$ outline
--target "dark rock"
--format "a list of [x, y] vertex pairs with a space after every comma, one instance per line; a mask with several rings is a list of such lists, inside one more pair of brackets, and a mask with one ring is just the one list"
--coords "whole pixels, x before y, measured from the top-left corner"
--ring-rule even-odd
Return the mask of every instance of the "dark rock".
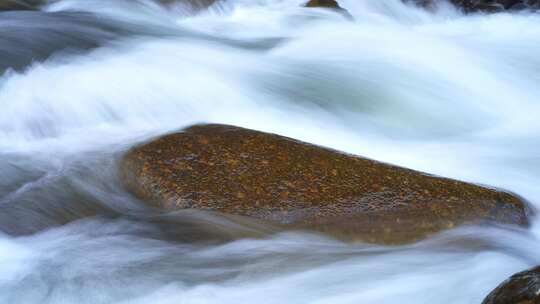
[[536, 304], [540, 303], [540, 267], [535, 267], [537, 268], [515, 274], [505, 281], [489, 294], [482, 304]]
[[350, 20], [354, 19], [350, 13], [345, 9], [341, 7], [337, 1], [333, 0], [310, 0], [309, 2], [305, 4], [305, 7], [322, 8], [334, 9], [340, 13], [345, 17]]
[[122, 180], [129, 190], [154, 206], [168, 210], [192, 208], [245, 216], [282, 224], [292, 228], [311, 228], [330, 233], [339, 237], [388, 244], [410, 242], [442, 230], [469, 223], [493, 222], [526, 226], [528, 222], [526, 203], [518, 197], [509, 193], [445, 178], [438, 177], [305, 143], [277, 135], [226, 125], [196, 125], [178, 133], [170, 134], [134, 148], [125, 155], [121, 163]]
[[[450, 0], [450, 2], [465, 12], [469, 13], [476, 12], [499, 12], [509, 10], [537, 9], [540, 8], [540, 0]], [[434, 8], [439, 1], [435, 0], [403, 0], [406, 2], [412, 2], [422, 7], [430, 8]]]
[[342, 9], [339, 5], [337, 1], [333, 0], [310, 0], [309, 2], [304, 5], [307, 7], [320, 7], [338, 9]]

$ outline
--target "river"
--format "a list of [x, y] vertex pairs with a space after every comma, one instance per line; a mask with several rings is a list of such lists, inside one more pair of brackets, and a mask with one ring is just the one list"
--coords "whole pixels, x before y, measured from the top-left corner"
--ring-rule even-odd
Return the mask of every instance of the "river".
[[540, 14], [526, 12], [464, 15], [448, 6], [434, 13], [403, 4], [398, 0], [340, 0], [355, 20], [351, 20], [335, 12], [301, 7], [302, 0], [226, 0], [195, 15], [183, 6], [166, 9], [150, 1], [98, 0], [63, 0], [44, 7], [43, 11], [0, 13], [0, 303], [87, 304], [197, 303], [412, 303], [478, 303], [508, 275], [540, 264], [540, 231], [536, 217], [528, 230], [506, 227], [464, 227], [445, 232], [415, 244], [394, 247], [344, 243], [326, 236], [300, 231], [272, 233], [212, 214], [190, 211], [161, 214], [149, 209], [123, 189], [117, 175], [117, 162], [128, 148], [146, 139], [199, 122], [225, 123], [274, 133], [443, 176], [499, 187], [518, 193], [538, 208], [540, 201]]

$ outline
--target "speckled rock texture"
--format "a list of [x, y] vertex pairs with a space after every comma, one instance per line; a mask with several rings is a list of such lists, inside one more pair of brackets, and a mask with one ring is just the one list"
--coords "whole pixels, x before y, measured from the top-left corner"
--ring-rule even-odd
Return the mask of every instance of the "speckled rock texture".
[[128, 189], [154, 206], [169, 210], [191, 208], [217, 211], [228, 214], [241, 215], [285, 225], [290, 228], [309, 228], [329, 233], [341, 238], [379, 243], [402, 243], [420, 239], [432, 233], [467, 223], [494, 222], [527, 226], [527, 206], [519, 197], [505, 192], [458, 181], [434, 176], [313, 145], [285, 137], [232, 126], [210, 124], [192, 126], [182, 132], [167, 135], [132, 149], [124, 157], [121, 163], [121, 177]]
[[505, 281], [489, 294], [482, 304], [540, 304], [540, 266], [533, 269], [515, 274]]
[[[532, 10], [536, 10], [540, 9], [540, 0], [450, 0], [450, 2], [465, 12], [469, 13], [474, 12], [498, 12], [510, 10], [522, 10], [527, 9]], [[443, 0], [403, 0], [406, 2], [412, 2], [424, 7], [433, 8]]]

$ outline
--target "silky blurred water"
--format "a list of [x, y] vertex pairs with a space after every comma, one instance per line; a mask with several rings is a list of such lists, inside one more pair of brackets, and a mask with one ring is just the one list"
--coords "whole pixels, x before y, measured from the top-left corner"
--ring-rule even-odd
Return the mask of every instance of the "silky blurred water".
[[523, 196], [534, 206], [540, 205], [540, 121], [540, 14], [525, 12], [465, 16], [445, 5], [438, 12], [427, 12], [394, 0], [340, 0], [355, 20], [332, 11], [302, 8], [300, 0], [227, 0], [196, 13], [182, 5], [164, 7], [151, 1], [61, 0], [44, 7], [41, 11], [0, 13], [0, 261], [0, 303], [479, 303], [495, 286], [511, 274], [539, 264], [540, 232], [535, 218], [530, 229], [475, 227], [458, 228], [408, 246], [392, 247], [343, 243], [325, 236], [304, 232], [284, 232], [212, 214], [190, 211], [162, 214], [145, 206], [122, 189], [117, 176], [117, 161], [125, 150], [139, 141], [198, 122], [226, 123], [271, 132], [435, 174], [508, 189]]

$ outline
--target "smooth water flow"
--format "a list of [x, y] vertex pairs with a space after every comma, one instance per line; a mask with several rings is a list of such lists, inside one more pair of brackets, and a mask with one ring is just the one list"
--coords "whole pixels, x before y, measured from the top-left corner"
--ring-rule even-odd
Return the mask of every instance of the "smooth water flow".
[[43, 12], [0, 13], [0, 261], [0, 303], [161, 303], [480, 303], [488, 292], [511, 274], [539, 264], [540, 232], [535, 218], [531, 229], [471, 227], [455, 229], [413, 245], [394, 247], [343, 243], [321, 235], [302, 232], [275, 233], [215, 215], [191, 211], [162, 214], [150, 210], [122, 189], [117, 176], [116, 164], [124, 151], [139, 141], [198, 122], [226, 123], [271, 132], [435, 174], [508, 189], [523, 196], [535, 206], [540, 206], [540, 14], [522, 13], [464, 16], [449, 7], [433, 14], [404, 4], [397, 0], [340, 0], [354, 18], [353, 22], [335, 12], [301, 7], [301, 0], [227, 0], [195, 15], [181, 5], [164, 8], [151, 1], [87, 0], [63, 0], [45, 7]]

